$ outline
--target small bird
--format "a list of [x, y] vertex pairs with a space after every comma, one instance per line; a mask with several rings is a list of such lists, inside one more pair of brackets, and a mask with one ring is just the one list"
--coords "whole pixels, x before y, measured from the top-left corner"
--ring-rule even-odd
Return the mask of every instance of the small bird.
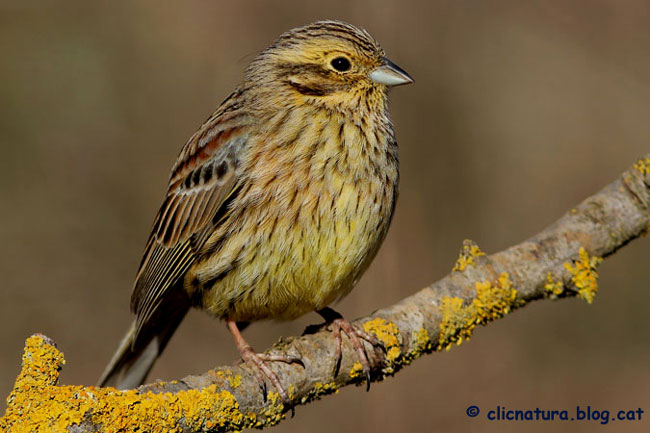
[[301, 362], [297, 357], [255, 353], [240, 332], [250, 322], [267, 319], [290, 320], [315, 310], [323, 317], [337, 341], [336, 366], [341, 358], [341, 332], [350, 338], [369, 382], [369, 363], [361, 339], [372, 341], [372, 337], [346, 321], [328, 306], [349, 293], [375, 256], [389, 228], [398, 193], [398, 149], [388, 109], [388, 88], [414, 82], [410, 75], [386, 58], [381, 46], [367, 31], [340, 21], [319, 21], [286, 32], [251, 62], [239, 87], [226, 99], [185, 144], [172, 168], [167, 193], [156, 217], [134, 283], [131, 306], [136, 317], [98, 383], [127, 390], [143, 383], [153, 364], [190, 308], [195, 307], [225, 321], [245, 362], [261, 381], [270, 380], [286, 403], [289, 397], [267, 362]]

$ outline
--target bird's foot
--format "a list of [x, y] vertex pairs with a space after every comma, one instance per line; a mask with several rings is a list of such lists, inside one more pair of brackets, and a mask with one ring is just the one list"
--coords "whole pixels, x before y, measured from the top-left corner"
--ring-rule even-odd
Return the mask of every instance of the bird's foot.
[[281, 362], [289, 364], [297, 363], [304, 366], [300, 357], [287, 355], [280, 355], [264, 353], [256, 353], [250, 346], [246, 346], [240, 349], [241, 358], [251, 369], [259, 382], [265, 401], [267, 397], [267, 390], [265, 378], [269, 380], [276, 389], [282, 400], [285, 406], [293, 406], [287, 392], [282, 385], [277, 375], [271, 369], [267, 363], [270, 362]]
[[248, 343], [244, 339], [235, 322], [227, 319], [227, 324], [234, 338], [242, 359], [251, 369], [255, 375], [260, 386], [265, 402], [267, 398], [267, 388], [265, 378], [269, 380], [276, 389], [281, 398], [284, 405], [291, 408], [293, 417], [294, 409], [288, 394], [282, 385], [277, 375], [271, 369], [267, 363], [270, 362], [281, 362], [289, 364], [297, 363], [304, 367], [304, 365], [300, 357], [296, 356], [264, 353], [256, 353]]
[[371, 381], [370, 366], [367, 353], [363, 345], [362, 340], [364, 340], [375, 346], [383, 347], [376, 337], [353, 325], [342, 317], [339, 313], [329, 308], [317, 311], [327, 321], [326, 328], [332, 332], [336, 342], [335, 355], [335, 363], [333, 375], [337, 376], [339, 371], [342, 357], [342, 341], [341, 332], [345, 333], [350, 340], [358, 356], [367, 384], [367, 390], [369, 390]]

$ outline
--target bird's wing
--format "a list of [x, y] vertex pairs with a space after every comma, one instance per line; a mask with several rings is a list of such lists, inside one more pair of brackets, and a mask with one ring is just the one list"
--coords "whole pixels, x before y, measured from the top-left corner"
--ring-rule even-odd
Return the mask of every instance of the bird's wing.
[[167, 195], [155, 219], [135, 281], [131, 301], [132, 310], [136, 313], [136, 334], [156, 309], [167, 292], [187, 271], [196, 258], [196, 253], [200, 248], [196, 239], [207, 240], [206, 231], [212, 231], [217, 223], [220, 208], [225, 206], [236, 189], [238, 160], [242, 147], [247, 145], [246, 117], [238, 108], [237, 91], [223, 102], [220, 107], [189, 140], [182, 150], [172, 171]]

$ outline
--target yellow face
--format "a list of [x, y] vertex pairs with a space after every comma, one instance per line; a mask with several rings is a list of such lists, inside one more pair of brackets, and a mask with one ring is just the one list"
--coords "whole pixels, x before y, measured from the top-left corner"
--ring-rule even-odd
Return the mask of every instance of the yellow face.
[[312, 96], [327, 96], [342, 92], [347, 93], [355, 89], [359, 90], [371, 88], [380, 85], [371, 80], [369, 76], [372, 71], [381, 66], [383, 59], [383, 52], [378, 47], [372, 51], [363, 51], [350, 42], [331, 37], [324, 37], [308, 40], [296, 46], [289, 47], [280, 51], [274, 57], [277, 62], [278, 80], [288, 85], [300, 94]]
[[288, 98], [294, 101], [325, 105], [333, 109], [345, 106], [351, 107], [358, 106], [360, 102], [376, 104], [382, 109], [386, 93], [386, 87], [413, 82], [409, 75], [385, 57], [384, 52], [375, 39], [365, 31], [349, 24], [335, 21], [321, 21], [285, 33], [272, 45], [255, 59], [247, 70], [246, 81], [261, 91], [272, 93], [275, 98]]

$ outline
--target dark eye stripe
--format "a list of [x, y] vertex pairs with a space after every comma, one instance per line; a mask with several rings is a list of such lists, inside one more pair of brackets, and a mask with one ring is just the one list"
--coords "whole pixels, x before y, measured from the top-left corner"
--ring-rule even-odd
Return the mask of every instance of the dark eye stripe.
[[331, 92], [321, 87], [318, 87], [314, 85], [312, 86], [303, 85], [301, 84], [288, 81], [289, 86], [290, 85], [300, 93], [304, 95], [313, 96], [323, 96]]
[[285, 63], [287, 64], [281, 64], [277, 66], [282, 75], [288, 75], [306, 73], [310, 73], [317, 74], [323, 77], [328, 77], [330, 72], [326, 69], [324, 69], [321, 65], [313, 64]]

